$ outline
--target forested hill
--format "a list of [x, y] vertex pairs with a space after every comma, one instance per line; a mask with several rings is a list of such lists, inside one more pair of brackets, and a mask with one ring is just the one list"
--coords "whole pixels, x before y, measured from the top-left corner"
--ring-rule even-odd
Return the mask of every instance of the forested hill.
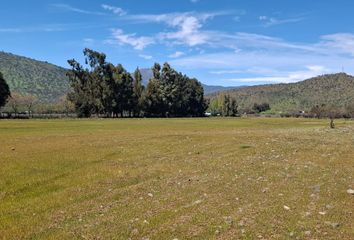
[[12, 92], [18, 92], [24, 94], [36, 95], [41, 102], [55, 102], [68, 91], [68, 80], [66, 76], [66, 69], [48, 63], [27, 58], [4, 52], [0, 52], [0, 72], [2, 72]]
[[[343, 73], [338, 73], [319, 76], [303, 81], [295, 83], [285, 84], [259, 85], [260, 86], [245, 87], [228, 91], [225, 91], [225, 93], [235, 97], [238, 103], [241, 108], [248, 108], [252, 107], [254, 103], [261, 103], [266, 102], [270, 104], [273, 111], [290, 111], [307, 110], [316, 105], [320, 105], [325, 104], [329, 106], [343, 107], [354, 102], [354, 77]], [[212, 95], [209, 97], [216, 97]]]

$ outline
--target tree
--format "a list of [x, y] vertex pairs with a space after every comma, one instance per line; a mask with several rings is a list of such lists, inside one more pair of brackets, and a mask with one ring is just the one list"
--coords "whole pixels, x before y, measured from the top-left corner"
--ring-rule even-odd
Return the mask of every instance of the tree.
[[66, 74], [69, 78], [70, 83], [71, 87], [71, 91], [68, 95], [68, 99], [74, 103], [76, 111], [79, 117], [90, 117], [93, 112], [93, 108], [91, 100], [90, 87], [91, 78], [89, 72], [82, 67], [79, 63], [73, 59], [68, 61], [69, 65], [73, 68]]
[[213, 115], [217, 115], [220, 114], [220, 115], [225, 117], [232, 116], [236, 116], [238, 112], [238, 105], [236, 99], [236, 98], [230, 96], [230, 95], [222, 93], [219, 93], [217, 97], [212, 99], [210, 102], [209, 108]]
[[212, 98], [209, 102], [209, 108], [208, 108], [212, 116], [218, 116], [216, 115], [220, 114], [219, 109], [219, 103], [217, 98]]
[[196, 79], [189, 79], [189, 78], [185, 76], [186, 80], [185, 87], [184, 91], [181, 92], [184, 100], [183, 101], [181, 106], [181, 110], [185, 116], [198, 117], [204, 116], [204, 114], [208, 106], [207, 102], [204, 98], [204, 90], [201, 83]]
[[33, 116], [32, 115], [32, 110], [34, 105], [38, 100], [39, 99], [35, 96], [31, 95], [25, 95], [27, 96], [22, 96], [22, 102], [23, 104], [26, 108], [28, 112], [29, 117]]
[[67, 117], [70, 114], [68, 113], [73, 113], [75, 111], [75, 107], [73, 103], [69, 100], [67, 95], [63, 95], [65, 96], [60, 97], [58, 105], [58, 109], [59, 108], [61, 112], [65, 113]]
[[163, 117], [164, 115], [163, 108], [164, 110], [164, 105], [162, 97], [162, 91], [160, 87], [159, 80], [154, 78], [152, 78], [149, 82], [147, 86], [144, 98], [144, 109], [146, 116], [151, 117]]
[[319, 119], [323, 117], [324, 117], [326, 110], [326, 105], [324, 104], [320, 105], [316, 105], [311, 108], [310, 113], [314, 115], [314, 117], [318, 118]]
[[230, 111], [231, 115], [229, 116], [236, 116], [238, 113], [238, 106], [237, 102], [235, 98], [231, 98], [230, 109]]
[[146, 90], [144, 99], [145, 103], [144, 106], [145, 114], [150, 117], [164, 117], [166, 112], [166, 100], [164, 94], [164, 85], [162, 80], [161, 79], [161, 66], [157, 63], [155, 63], [152, 69], [153, 73], [153, 78], [149, 80]]
[[112, 90], [113, 96], [113, 111], [115, 116], [121, 115], [119, 116], [124, 117], [124, 113], [127, 113], [130, 117], [133, 110], [133, 79], [130, 73], [129, 73], [125, 70], [121, 64], [119, 64], [114, 68], [113, 77], [113, 86]]
[[140, 116], [142, 108], [143, 108], [144, 101], [144, 97], [143, 95], [144, 91], [144, 87], [142, 84], [142, 76], [140, 71], [139, 68], [137, 68], [134, 73], [133, 90], [133, 94], [134, 94], [133, 98], [134, 112], [134, 116]]
[[204, 91], [200, 82], [174, 70], [167, 62], [162, 67], [156, 62], [152, 68], [153, 76], [148, 83], [146, 90], [142, 84], [142, 76], [138, 68], [135, 70], [133, 77], [120, 63], [116, 66], [105, 61], [106, 57], [103, 53], [99, 53], [89, 49], [84, 50], [85, 61], [89, 68], [85, 68], [73, 59], [68, 61], [72, 69], [67, 74], [70, 80], [71, 90], [67, 97], [74, 105], [79, 117], [89, 117], [93, 114], [106, 114], [106, 116], [124, 117], [125, 116], [140, 116], [163, 117], [174, 116], [172, 117], [189, 116], [202, 116], [206, 108], [206, 104], [204, 98]]
[[354, 118], [354, 103], [347, 105], [346, 108], [346, 113], [350, 116], [348, 117]]
[[1, 72], [0, 73], [0, 108], [5, 105], [9, 97], [11, 96], [9, 87], [4, 78]]
[[264, 103], [260, 104], [255, 103], [253, 107], [253, 110], [258, 113], [264, 112], [271, 109], [269, 104], [268, 103]]
[[111, 80], [112, 74], [109, 70], [111, 70], [110, 65], [105, 62], [106, 55], [86, 48], [83, 52], [85, 57], [85, 63], [89, 65], [90, 69], [84, 69], [75, 59], [67, 60], [72, 69], [67, 73], [70, 83], [72, 91], [68, 95], [69, 100], [73, 102], [79, 117], [89, 117], [93, 114], [97, 114], [104, 113], [110, 106], [106, 106], [112, 103], [105, 98], [111, 99], [111, 96], [106, 93], [107, 84], [106, 81]]
[[15, 92], [13, 93], [12, 93], [10, 98], [8, 102], [8, 104], [12, 110], [16, 117], [20, 110], [20, 109], [23, 105], [23, 96], [19, 93]]
[[222, 109], [221, 107], [222, 111], [221, 112], [222, 116], [227, 117], [225, 116], [230, 116], [230, 96], [228, 95], [223, 95], [222, 100]]
[[145, 111], [148, 116], [163, 117], [203, 116], [206, 109], [207, 105], [204, 99], [204, 90], [201, 84], [198, 80], [190, 78], [175, 70], [167, 63], [165, 63], [162, 68], [159, 64], [155, 64], [153, 68], [152, 67], [154, 77], [149, 82], [145, 94]]

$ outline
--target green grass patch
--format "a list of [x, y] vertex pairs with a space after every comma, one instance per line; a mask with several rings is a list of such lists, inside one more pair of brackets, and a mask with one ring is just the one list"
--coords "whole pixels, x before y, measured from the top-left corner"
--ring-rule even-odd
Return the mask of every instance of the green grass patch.
[[65, 120], [0, 120], [0, 239], [175, 239], [290, 239], [298, 237], [312, 239], [350, 239], [354, 234], [352, 219], [353, 197], [345, 191], [353, 187], [354, 125], [352, 121], [336, 120], [336, 129], [329, 129], [328, 121], [306, 119], [208, 118], [202, 119], [147, 119]]

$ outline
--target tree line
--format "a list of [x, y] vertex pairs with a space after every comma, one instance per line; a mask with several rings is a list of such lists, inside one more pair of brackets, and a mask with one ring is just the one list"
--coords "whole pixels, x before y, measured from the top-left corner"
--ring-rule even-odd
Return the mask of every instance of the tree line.
[[221, 92], [216, 95], [216, 96], [209, 100], [209, 105], [208, 110], [210, 114], [210, 115], [214, 116], [233, 117], [238, 116], [241, 111], [241, 114], [245, 113], [248, 114], [258, 114], [264, 112], [265, 112], [271, 109], [269, 104], [265, 102], [260, 104], [255, 102], [252, 108], [253, 109], [239, 109], [236, 98], [229, 95]]
[[152, 68], [153, 76], [149, 81], [146, 87], [142, 84], [142, 76], [138, 68], [132, 76], [120, 63], [116, 66], [106, 61], [106, 55], [86, 48], [84, 52], [86, 68], [73, 59], [68, 62], [72, 69], [68, 73], [71, 89], [68, 95], [68, 99], [72, 102], [79, 117], [89, 117], [93, 115], [111, 117], [196, 117], [203, 116], [207, 106], [204, 96], [204, 91], [202, 85], [197, 79], [191, 78], [175, 70], [167, 63], [162, 65], [155, 63]]

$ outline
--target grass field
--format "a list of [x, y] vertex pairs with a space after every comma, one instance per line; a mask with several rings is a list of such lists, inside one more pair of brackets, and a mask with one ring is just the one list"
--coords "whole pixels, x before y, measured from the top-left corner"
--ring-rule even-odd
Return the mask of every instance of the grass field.
[[332, 130], [328, 129], [328, 121], [320, 120], [290, 119], [125, 119], [121, 120], [58, 120], [0, 121], [0, 239], [202, 239], [354, 239], [354, 196], [347, 193], [348, 189], [354, 189], [354, 122], [336, 120], [337, 128]]

